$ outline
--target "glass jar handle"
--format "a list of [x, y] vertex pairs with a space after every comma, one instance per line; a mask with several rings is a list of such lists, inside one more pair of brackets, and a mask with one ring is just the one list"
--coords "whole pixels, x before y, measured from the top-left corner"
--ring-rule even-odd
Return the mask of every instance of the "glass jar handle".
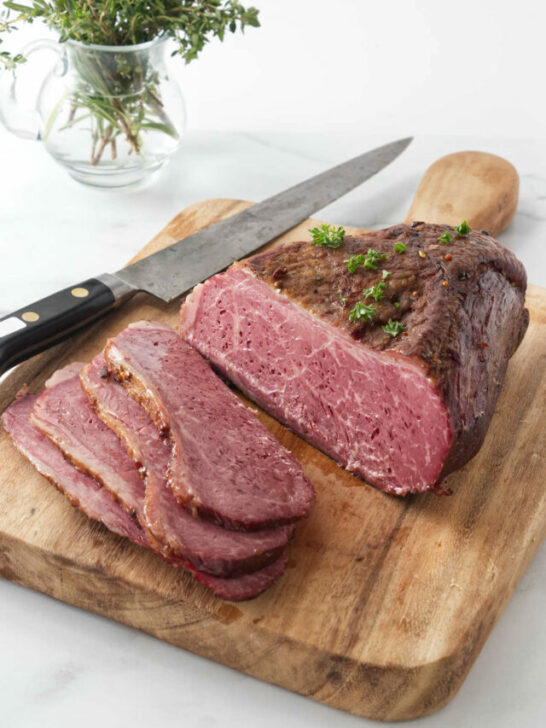
[[[18, 136], [26, 139], [37, 140], [41, 139], [41, 121], [39, 113], [36, 108], [32, 109], [25, 109], [21, 107], [17, 94], [18, 78], [15, 68], [11, 74], [5, 73], [0, 93], [0, 119], [7, 129]], [[51, 50], [57, 55], [59, 60], [56, 71], [58, 75], [64, 75], [67, 68], [67, 63], [65, 51], [58, 42], [45, 39], [39, 39], [28, 44], [22, 49], [21, 53], [25, 58], [36, 52], [43, 50]]]

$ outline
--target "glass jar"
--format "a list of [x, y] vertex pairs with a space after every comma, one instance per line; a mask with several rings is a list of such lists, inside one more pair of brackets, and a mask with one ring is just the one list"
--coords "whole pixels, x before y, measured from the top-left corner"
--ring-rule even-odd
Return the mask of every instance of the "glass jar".
[[184, 101], [178, 84], [169, 78], [164, 60], [167, 39], [158, 39], [132, 46], [108, 46], [85, 44], [71, 40], [61, 43], [44, 40], [33, 42], [21, 52], [27, 57], [38, 50], [51, 49], [58, 54], [58, 62], [42, 82], [34, 111], [23, 110], [17, 98], [17, 77], [14, 73], [0, 94], [0, 117], [9, 130], [23, 137], [41, 140], [52, 157], [80, 182], [102, 188], [118, 188], [136, 184], [162, 167], [179, 145], [185, 122]]

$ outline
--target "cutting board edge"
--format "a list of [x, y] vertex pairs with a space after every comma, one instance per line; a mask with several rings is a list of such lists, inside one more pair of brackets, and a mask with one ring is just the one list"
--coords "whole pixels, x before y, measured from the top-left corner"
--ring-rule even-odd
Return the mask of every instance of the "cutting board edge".
[[[177, 625], [153, 628], [146, 620], [147, 609], [156, 601], [163, 601], [161, 595], [92, 566], [84, 567], [64, 557], [0, 532], [0, 577], [62, 602], [129, 627], [245, 674], [329, 706], [361, 717], [384, 721], [410, 720], [436, 712], [450, 702], [457, 693], [500, 613], [487, 625], [480, 627], [479, 651], [465, 649], [466, 644], [478, 644], [470, 640], [461, 642], [461, 649], [438, 659], [416, 666], [367, 664], [293, 638], [279, 635], [254, 624], [251, 637], [246, 623], [223, 619], [209, 612], [207, 626], [211, 631], [209, 642], [203, 645], [201, 632], [193, 639], [192, 624], [203, 625], [202, 612], [179, 600], [162, 608], [161, 617], [166, 618], [172, 610]], [[99, 602], [93, 601], [90, 591], [96, 578], [114, 586], [119, 599], [119, 586], [123, 586], [123, 605], [118, 609], [102, 596]], [[247, 644], [256, 658], [253, 665], [242, 666], [235, 661]], [[42, 581], [39, 571], [32, 568], [37, 559], [43, 559], [55, 567], [53, 577], [50, 569]], [[180, 623], [180, 606], [188, 612], [188, 622]], [[377, 705], [377, 696], [392, 696], [390, 701], [381, 700]], [[278, 671], [271, 673], [272, 653]], [[399, 703], [403, 694], [408, 696], [407, 703]], [[292, 663], [297, 650], [298, 663]], [[223, 651], [218, 655], [219, 643]]]

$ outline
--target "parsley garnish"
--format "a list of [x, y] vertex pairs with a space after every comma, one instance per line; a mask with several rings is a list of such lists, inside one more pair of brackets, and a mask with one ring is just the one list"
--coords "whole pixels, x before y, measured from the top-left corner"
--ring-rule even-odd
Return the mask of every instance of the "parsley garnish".
[[340, 293], [339, 296], [339, 300], [344, 304], [345, 304], [347, 299], [345, 299], [347, 298]]
[[400, 308], [400, 303], [398, 302], [394, 302], [393, 304], [396, 309]]
[[363, 265], [367, 268], [373, 270], [377, 270], [379, 263], [379, 261], [384, 259], [387, 257], [386, 254], [381, 253], [378, 251], [371, 248], [367, 250], [367, 255], [364, 261]]
[[450, 242], [453, 238], [453, 235], [446, 230], [438, 237], [438, 242], [442, 244], [446, 244]]
[[335, 249], [343, 246], [345, 231], [342, 226], [336, 227], [328, 224], [324, 224], [319, 227], [314, 228], [309, 230], [313, 238], [312, 245], [319, 245]]
[[394, 251], [399, 254], [401, 254], [407, 251], [407, 247], [404, 243], [400, 242], [399, 242], [394, 245]]
[[378, 308], [374, 304], [368, 305], [364, 304], [361, 302], [357, 302], [354, 308], [350, 311], [349, 315], [349, 319], [351, 322], [364, 321], [371, 321], [373, 318]]
[[382, 271], [382, 280], [384, 281], [390, 277], [392, 276], [392, 274], [391, 272], [384, 269]]
[[385, 333], [390, 334], [393, 338], [397, 336], [405, 330], [404, 324], [399, 321], [393, 321], [390, 317], [388, 321], [382, 328]]
[[[365, 257], [363, 254], [353, 255], [348, 259], [343, 261], [347, 264], [347, 268], [350, 274], [354, 274], [359, 266], [361, 265], [366, 268], [373, 270], [377, 270], [379, 261], [384, 259], [388, 256], [378, 251], [370, 248], [367, 252]], [[385, 271], [383, 277], [384, 278], [388, 277], [389, 273]]]
[[354, 274], [356, 271], [358, 266], [364, 264], [365, 258], [361, 253], [357, 255], [353, 255], [348, 259], [343, 261], [347, 264], [347, 268], [350, 274]]
[[375, 301], [379, 301], [383, 298], [386, 285], [382, 280], [372, 287], [364, 290], [363, 293], [364, 297], [367, 298], [373, 297]]
[[471, 229], [466, 220], [462, 220], [464, 221], [454, 228], [456, 232], [460, 235], [465, 236], [471, 231]]

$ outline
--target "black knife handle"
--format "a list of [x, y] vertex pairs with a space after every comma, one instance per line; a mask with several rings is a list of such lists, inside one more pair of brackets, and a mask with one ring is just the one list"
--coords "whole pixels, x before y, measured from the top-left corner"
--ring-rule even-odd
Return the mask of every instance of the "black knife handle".
[[113, 276], [105, 274], [99, 278], [93, 278], [55, 293], [8, 315], [0, 319], [0, 374], [16, 364], [67, 338], [78, 329], [90, 323], [137, 292]]

